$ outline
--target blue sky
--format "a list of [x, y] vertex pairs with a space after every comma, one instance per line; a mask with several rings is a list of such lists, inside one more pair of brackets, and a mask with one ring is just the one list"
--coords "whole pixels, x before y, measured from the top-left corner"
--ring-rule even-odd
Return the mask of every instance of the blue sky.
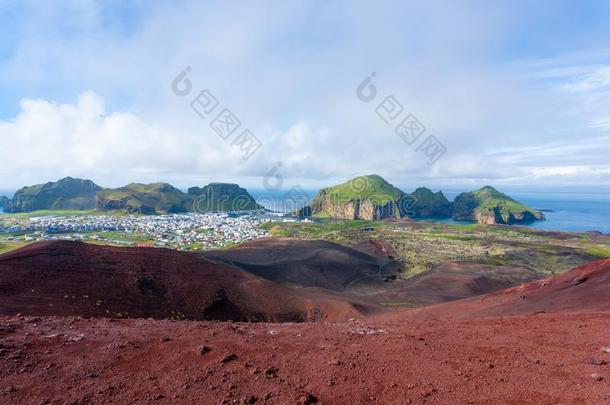
[[[258, 189], [275, 166], [287, 185], [319, 186], [364, 173], [379, 173], [396, 184], [460, 189], [488, 184], [509, 188], [610, 190], [610, 7], [609, 1], [441, 1], [421, 2], [399, 1], [364, 2], [352, 1], [223, 2], [83, 1], [0, 1], [0, 141], [4, 145], [0, 152], [0, 190], [70, 176], [88, 177], [103, 185], [114, 186], [133, 181], [169, 181], [181, 187], [213, 181], [233, 181]], [[250, 131], [261, 141], [262, 147], [246, 161], [231, 137], [225, 141], [209, 127], [213, 117], [200, 118], [190, 107], [190, 101], [200, 90], [209, 89], [223, 108], [229, 108]], [[427, 128], [423, 138], [434, 134], [447, 151], [432, 167], [416, 144], [408, 145], [375, 112], [376, 105], [391, 94]], [[373, 71], [380, 98], [365, 104], [356, 97], [356, 88]], [[171, 92], [172, 80], [189, 65], [193, 93], [181, 98]]]

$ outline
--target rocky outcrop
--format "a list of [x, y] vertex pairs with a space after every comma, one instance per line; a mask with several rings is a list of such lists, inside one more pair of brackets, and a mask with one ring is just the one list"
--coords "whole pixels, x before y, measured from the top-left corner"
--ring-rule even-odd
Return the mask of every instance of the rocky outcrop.
[[515, 224], [526, 223], [538, 220], [544, 220], [544, 215], [540, 211], [533, 209], [517, 201], [489, 186], [486, 186], [478, 190], [471, 192], [463, 193], [457, 196], [453, 203], [452, 216], [455, 220], [470, 220], [482, 224]]
[[357, 177], [339, 185], [322, 189], [316, 196], [309, 205], [298, 211], [299, 216], [305, 217], [307, 216], [324, 217], [338, 219], [351, 219], [374, 220], [389, 218], [397, 218], [401, 217], [400, 202], [405, 193], [393, 186], [377, 175]]
[[136, 198], [132, 196], [128, 196], [118, 199], [113, 199], [102, 196], [97, 200], [97, 208], [101, 211], [125, 211], [131, 214], [139, 214], [152, 215], [157, 214], [157, 210], [154, 207], [146, 205]]
[[302, 216], [309, 216], [328, 217], [342, 219], [362, 219], [373, 220], [389, 218], [414, 217], [451, 217], [451, 204], [441, 191], [435, 193], [428, 189], [423, 187], [417, 189], [409, 195], [376, 175], [358, 177], [339, 185], [322, 189], [311, 203], [298, 213]]
[[537, 220], [543, 220], [544, 218], [543, 214], [539, 212], [520, 211], [514, 212], [509, 212], [507, 217], [503, 213], [503, 207], [497, 206], [490, 209], [475, 210], [474, 214], [474, 218], [477, 223], [484, 224], [513, 224], [528, 223]]
[[451, 216], [452, 205], [441, 191], [434, 193], [429, 189], [424, 187], [420, 187], [410, 194], [412, 198], [412, 206], [409, 208], [413, 211], [413, 216], [422, 218], [429, 217], [447, 218]]
[[157, 183], [147, 184], [133, 183], [124, 187], [104, 190], [98, 193], [97, 198], [97, 208], [102, 211], [113, 210], [123, 210], [132, 213], [148, 214], [165, 213], [181, 213], [190, 211], [192, 198], [178, 189], [166, 183]]
[[102, 188], [89, 180], [67, 177], [56, 182], [51, 182], [22, 188], [16, 192], [13, 198], [8, 205], [8, 211], [14, 213], [27, 212], [39, 210], [80, 210], [93, 209], [95, 206], [95, 199], [96, 195]]
[[452, 206], [452, 213], [451, 215], [454, 220], [463, 221], [473, 221], [477, 220], [475, 217], [475, 211], [479, 204], [479, 203], [472, 192], [458, 194], [454, 200]]
[[167, 183], [156, 183], [146, 184], [134, 183], [115, 189], [105, 189], [88, 180], [68, 177], [55, 182], [24, 187], [16, 192], [12, 200], [5, 197], [0, 197], [0, 209], [13, 213], [41, 210], [79, 210], [124, 211], [129, 213], [148, 214], [219, 211], [248, 211], [262, 208], [247, 191], [236, 184], [212, 183], [202, 188], [192, 186], [187, 194]]
[[236, 184], [224, 183], [211, 183], [203, 188], [197, 187], [192, 187], [188, 189], [188, 193], [193, 199], [192, 210], [196, 212], [236, 211], [248, 211], [262, 209], [263, 207], [256, 202], [246, 189], [240, 187]]
[[322, 195], [318, 195], [310, 205], [300, 210], [300, 216], [310, 216], [314, 215], [338, 219], [351, 219], [374, 220], [389, 218], [400, 218], [400, 212], [396, 203], [392, 201], [382, 205], [376, 204], [370, 200], [355, 199], [344, 203], [338, 203]]
[[377, 175], [358, 177], [339, 185], [322, 189], [310, 204], [297, 213], [301, 216], [310, 216], [343, 219], [360, 219], [373, 220], [404, 217], [423, 218], [429, 217], [442, 218], [452, 217], [456, 220], [474, 221], [483, 224], [521, 224], [544, 219], [544, 215], [539, 211], [531, 208], [488, 186], [472, 192], [463, 193], [457, 196], [452, 204], [441, 191], [435, 192], [423, 187], [417, 188], [413, 193], [408, 194], [393, 186]]
[[0, 210], [5, 210], [9, 208], [10, 200], [8, 197], [4, 196], [0, 196]]

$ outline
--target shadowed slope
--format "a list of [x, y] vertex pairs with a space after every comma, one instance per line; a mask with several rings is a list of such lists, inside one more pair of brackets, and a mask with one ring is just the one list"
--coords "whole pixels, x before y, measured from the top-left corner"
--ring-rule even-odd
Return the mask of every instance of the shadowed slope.
[[386, 287], [383, 277], [398, 274], [399, 264], [380, 250], [369, 249], [367, 252], [331, 242], [318, 240], [301, 240], [285, 238], [264, 238], [223, 251], [214, 251], [202, 253], [204, 257], [232, 264], [266, 279], [287, 285], [301, 287], [317, 287], [337, 291], [365, 291], [372, 288]]
[[16, 251], [0, 256], [0, 312], [6, 314], [110, 316], [203, 319], [245, 321], [304, 321], [336, 316], [349, 316], [354, 311], [351, 304], [321, 297], [312, 300], [294, 291], [230, 266], [211, 262], [193, 254], [153, 248], [113, 248], [74, 242], [50, 242], [31, 245]]
[[506, 266], [493, 266], [474, 263], [456, 262], [447, 262], [437, 266], [431, 270], [421, 273], [406, 280], [395, 283], [394, 288], [376, 295], [373, 300], [384, 305], [417, 307], [436, 304], [448, 301], [453, 301], [484, 294], [529, 282], [538, 278], [535, 272], [526, 268], [522, 268]]
[[518, 315], [537, 313], [581, 312], [597, 312], [610, 311], [610, 259], [607, 259], [579, 266], [567, 272], [496, 292], [451, 303], [422, 308], [413, 312], [418, 316], [432, 316], [464, 318], [468, 317]]
[[231, 249], [201, 253], [204, 257], [236, 266], [259, 276], [288, 286], [320, 288], [359, 297], [373, 303], [389, 306], [415, 307], [462, 299], [522, 284], [539, 278], [535, 272], [526, 268], [450, 262], [443, 263], [428, 271], [407, 279], [400, 277], [401, 263], [393, 259], [395, 253], [390, 246], [379, 240], [370, 240], [351, 247], [331, 242], [318, 240], [301, 240], [286, 238], [265, 238], [237, 246]]

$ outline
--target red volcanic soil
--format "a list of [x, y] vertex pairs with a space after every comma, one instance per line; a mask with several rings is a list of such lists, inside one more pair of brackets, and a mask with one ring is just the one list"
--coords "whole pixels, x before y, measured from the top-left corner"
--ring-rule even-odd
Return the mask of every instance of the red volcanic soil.
[[579, 266], [569, 271], [547, 278], [488, 294], [459, 301], [422, 308], [412, 312], [426, 317], [432, 315], [436, 317], [466, 317], [499, 316], [527, 314], [567, 312], [579, 312], [585, 310], [593, 312], [610, 312], [610, 258]]
[[[610, 260], [592, 263], [554, 277], [482, 296], [409, 311], [398, 310], [336, 323], [252, 323], [139, 319], [103, 319], [71, 317], [0, 315], [0, 403], [69, 404], [125, 403], [200, 404], [397, 404], [414, 403], [601, 404], [610, 400]], [[134, 293], [124, 281], [145, 274], [169, 289], [186, 281], [171, 281], [187, 266], [196, 266], [202, 274], [231, 275], [239, 292], [257, 298], [253, 291], [242, 287], [251, 280], [233, 267], [222, 267], [222, 274], [201, 270], [218, 264], [202, 261], [195, 255], [175, 256], [166, 251], [140, 250], [138, 256], [148, 257], [143, 265], [137, 258], [125, 259], [131, 249], [105, 249], [74, 261], [68, 257], [79, 254], [78, 250], [36, 249], [0, 256], [0, 273], [25, 273], [17, 280], [28, 283], [26, 276], [36, 277], [36, 270], [18, 266], [30, 256], [39, 267], [63, 264], [52, 276], [28, 286], [37, 291], [46, 284], [60, 288], [80, 280], [74, 270], [106, 264], [99, 272], [120, 272], [120, 281], [102, 288], [120, 288], [119, 292], [105, 292], [110, 295]], [[2, 279], [0, 303], [14, 309], [16, 281]], [[267, 298], [264, 288], [275, 288], [271, 294], [287, 292], [252, 275], [259, 289], [255, 293]], [[133, 263], [128, 272], [117, 270], [117, 263]], [[251, 301], [258, 308], [273, 301]], [[70, 280], [64, 283], [53, 280], [60, 276]], [[84, 279], [96, 286], [95, 278]], [[229, 297], [240, 296], [231, 289]]]
[[289, 238], [262, 238], [257, 240], [239, 245], [228, 250], [201, 252], [203, 257], [237, 266], [260, 277], [285, 285], [300, 287], [313, 287], [342, 292], [355, 292], [387, 288], [383, 276], [397, 276], [401, 265], [389, 256], [380, 243], [366, 243], [359, 249], [323, 240], [301, 240]]
[[445, 262], [430, 270], [419, 274], [406, 280], [393, 283], [387, 290], [370, 297], [371, 301], [410, 307], [418, 307], [436, 304], [440, 302], [452, 301], [479, 295], [525, 283], [539, 278], [535, 272], [526, 268], [503, 266], [493, 266], [474, 263], [456, 262]]
[[202, 252], [203, 257], [240, 268], [274, 282], [291, 287], [324, 289], [348, 297], [356, 297], [374, 304], [408, 307], [424, 306], [479, 295], [525, 283], [539, 278], [535, 272], [526, 268], [503, 266], [491, 266], [474, 263], [442, 263], [431, 270], [407, 279], [400, 278], [401, 263], [394, 259], [396, 254], [388, 244], [380, 240], [369, 240], [352, 247], [322, 240], [301, 240], [289, 238], [264, 238], [237, 246], [228, 250]]
[[[360, 314], [349, 301], [313, 292], [309, 295], [287, 288], [234, 267], [208, 261], [195, 254], [155, 248], [117, 248], [73, 242], [50, 242], [31, 245], [13, 252], [0, 256], [0, 314], [107, 316], [105, 317], [143, 317], [205, 320], [266, 321], [299, 321], [323, 319], [346, 319]], [[366, 305], [358, 305], [362, 310], [366, 310]]]
[[186, 404], [254, 403], [259, 404], [457, 404], [556, 404], [560, 403], [601, 404], [610, 401], [610, 354], [600, 349], [610, 346], [610, 317], [608, 313], [580, 313], [455, 320], [383, 321], [356, 321], [334, 324], [318, 323], [282, 324], [147, 320], [105, 320], [97, 319], [0, 317], [0, 403], [63, 404], [133, 403]]

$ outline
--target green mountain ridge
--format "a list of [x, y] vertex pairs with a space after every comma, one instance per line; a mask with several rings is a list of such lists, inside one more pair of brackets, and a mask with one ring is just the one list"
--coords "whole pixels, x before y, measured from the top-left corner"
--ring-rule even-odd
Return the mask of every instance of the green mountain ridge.
[[49, 209], [52, 210], [72, 210], [91, 209], [95, 204], [96, 194], [103, 189], [96, 184], [89, 180], [78, 179], [70, 177], [67, 177], [57, 182], [52, 182], [31, 186], [23, 187], [15, 193], [13, 198], [7, 205], [7, 211], [15, 213], [26, 212]]
[[245, 189], [236, 184], [224, 183], [211, 183], [202, 188], [196, 187], [192, 187], [188, 189], [188, 194], [195, 197], [192, 204], [194, 210], [198, 212], [219, 211], [246, 211], [263, 209]]
[[[458, 195], [453, 202], [449, 202], [442, 191], [434, 192], [422, 186], [409, 194], [389, 183], [380, 176], [375, 174], [355, 178], [343, 183], [321, 189], [311, 203], [295, 213], [302, 217], [377, 220], [391, 218], [453, 218], [457, 220], [469, 220], [487, 224], [519, 224], [544, 219], [543, 214], [488, 186]], [[153, 183], [149, 184], [133, 183], [114, 189], [101, 187], [89, 180], [68, 177], [58, 181], [24, 187], [16, 192], [12, 200], [5, 198], [0, 200], [6, 212], [17, 213], [44, 210], [76, 210], [123, 211], [131, 213], [152, 214], [223, 211], [246, 211], [263, 209], [245, 189], [236, 184], [222, 183], [211, 183], [203, 187], [190, 187], [186, 193], [167, 183]]]
[[167, 183], [153, 183], [149, 184], [131, 183], [126, 186], [115, 189], [106, 189], [99, 192], [97, 196], [96, 208], [103, 211], [110, 210], [125, 210], [131, 213], [153, 214], [164, 213], [183, 213], [189, 211], [190, 201], [189, 197], [185, 193]]
[[11, 200], [8, 197], [4, 196], [0, 196], [0, 209], [2, 209], [2, 210], [8, 207], [10, 203]]
[[435, 193], [429, 189], [424, 187], [420, 187], [410, 194], [413, 198], [414, 204], [412, 208], [415, 217], [447, 217], [451, 215], [452, 208], [452, 204], [445, 196], [441, 190]]
[[381, 176], [374, 175], [356, 177], [344, 183], [320, 190], [310, 204], [299, 211], [299, 216], [329, 217], [341, 219], [364, 219], [368, 220], [390, 218], [397, 218], [401, 217], [400, 203], [405, 196], [404, 192], [384, 180]]
[[472, 192], [462, 193], [455, 198], [453, 205], [452, 217], [457, 220], [473, 220], [479, 223], [495, 223], [510, 224], [528, 222], [544, 219], [544, 215], [539, 211], [533, 209], [513, 199], [506, 194], [502, 193], [490, 186], [485, 186]]
[[474, 191], [460, 194], [453, 202], [449, 201], [441, 191], [434, 192], [424, 187], [417, 188], [413, 193], [406, 193], [384, 180], [381, 176], [376, 175], [360, 176], [338, 185], [322, 189], [309, 205], [298, 211], [299, 216], [327, 217], [339, 219], [365, 219], [369, 220], [406, 217], [415, 218], [435, 217], [440, 218], [453, 218], [457, 220], [469, 220], [487, 224], [515, 224], [545, 219], [543, 214], [513, 199], [490, 186], [486, 186]]
[[[133, 183], [117, 188], [103, 188], [88, 180], [67, 177], [54, 182], [24, 187], [17, 191], [13, 199], [0, 200], [4, 205], [4, 210], [9, 213], [19, 213], [43, 210], [77, 210], [122, 211], [141, 214], [164, 214], [171, 213], [245, 210], [262, 209], [245, 189], [234, 184], [212, 183], [202, 188], [192, 187], [187, 194], [167, 183], [153, 183], [149, 184]], [[205, 204], [200, 203], [205, 199]]]

